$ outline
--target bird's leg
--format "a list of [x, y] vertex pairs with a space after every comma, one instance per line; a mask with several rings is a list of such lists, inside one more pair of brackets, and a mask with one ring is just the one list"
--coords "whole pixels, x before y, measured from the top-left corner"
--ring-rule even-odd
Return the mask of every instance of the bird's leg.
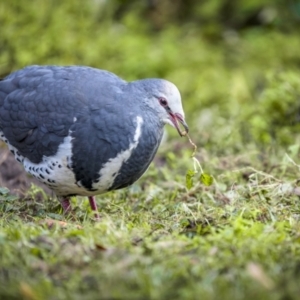
[[98, 212], [97, 205], [95, 200], [95, 196], [90, 196], [88, 197], [90, 205], [91, 208], [94, 213], [95, 218], [98, 219], [100, 218]]
[[67, 197], [63, 198], [60, 201], [61, 204], [65, 215], [66, 214], [67, 214], [71, 212], [71, 208], [70, 199]]

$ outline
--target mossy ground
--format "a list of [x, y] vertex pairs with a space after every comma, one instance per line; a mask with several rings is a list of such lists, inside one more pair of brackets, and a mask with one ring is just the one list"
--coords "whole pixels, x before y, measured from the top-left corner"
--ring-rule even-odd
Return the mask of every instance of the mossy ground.
[[[36, 200], [38, 189], [33, 187], [25, 201], [9, 195], [8, 190], [0, 189], [0, 299], [279, 299], [300, 299], [300, 206], [298, 182], [299, 177], [300, 47], [299, 31], [286, 33], [270, 28], [252, 28], [239, 32], [226, 31], [219, 41], [207, 40], [195, 23], [182, 26], [170, 25], [159, 32], [151, 33], [134, 13], [129, 13], [119, 22], [97, 20], [97, 11], [90, 5], [80, 6], [74, 3], [53, 1], [53, 6], [35, 0], [24, 8], [19, 0], [0, 4], [1, 33], [0, 70], [3, 75], [13, 70], [29, 64], [77, 64], [94, 66], [112, 71], [128, 80], [146, 77], [162, 77], [174, 82], [181, 91], [191, 137], [198, 147], [196, 155], [206, 173], [214, 177], [213, 185], [205, 186], [194, 176], [194, 186], [188, 191], [185, 176], [188, 170], [193, 169], [192, 148], [187, 139], [178, 137], [175, 130], [168, 128], [168, 136], [147, 173], [130, 188], [106, 194], [97, 198], [102, 220], [94, 222], [86, 198], [73, 198], [74, 216], [64, 217], [56, 198]], [[57, 221], [50, 227], [49, 220]]]

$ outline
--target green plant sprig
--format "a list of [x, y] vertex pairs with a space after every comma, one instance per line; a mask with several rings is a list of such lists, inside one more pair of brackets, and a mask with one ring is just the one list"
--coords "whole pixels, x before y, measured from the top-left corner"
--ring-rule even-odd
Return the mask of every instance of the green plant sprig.
[[194, 185], [194, 178], [196, 174], [200, 171], [200, 176], [198, 180], [206, 186], [208, 186], [212, 185], [213, 181], [213, 177], [211, 175], [204, 172], [201, 165], [199, 161], [195, 156], [197, 151], [197, 147], [195, 143], [192, 140], [190, 136], [186, 133], [185, 135], [188, 139], [190, 143], [193, 147], [193, 151], [191, 157], [193, 161], [193, 169], [189, 169], [186, 174], [186, 186], [189, 191]]

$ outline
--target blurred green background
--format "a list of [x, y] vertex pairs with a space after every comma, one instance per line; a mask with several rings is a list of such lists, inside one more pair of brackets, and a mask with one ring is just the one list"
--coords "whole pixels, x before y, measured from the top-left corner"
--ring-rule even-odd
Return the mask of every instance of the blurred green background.
[[[300, 113], [300, 2], [295, 0], [254, 0], [250, 1], [224, 0], [199, 1], [193, 0], [139, 0], [110, 0], [63, 1], [55, 0], [44, 1], [36, 0], [27, 1], [7, 0], [0, 3], [0, 77], [4, 77], [12, 71], [31, 64], [86, 65], [109, 70], [128, 80], [133, 80], [148, 77], [162, 77], [174, 82], [181, 91], [188, 122], [191, 127], [191, 135], [198, 145], [218, 154], [222, 154], [243, 151], [249, 147], [259, 147], [263, 149], [270, 146], [294, 144], [298, 138]], [[169, 132], [175, 136], [175, 132]]]

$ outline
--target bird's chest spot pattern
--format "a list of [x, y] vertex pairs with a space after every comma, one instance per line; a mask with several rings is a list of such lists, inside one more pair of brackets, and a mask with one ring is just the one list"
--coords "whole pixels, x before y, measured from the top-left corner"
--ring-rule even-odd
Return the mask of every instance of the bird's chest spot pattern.
[[80, 194], [82, 192], [82, 188], [79, 188], [76, 184], [74, 174], [71, 169], [71, 161], [72, 151], [71, 136], [67, 136], [64, 140], [59, 146], [57, 153], [53, 156], [48, 157], [44, 156], [42, 162], [37, 164], [31, 162], [28, 158], [24, 158], [22, 162], [24, 166], [26, 171], [48, 186], [52, 189], [59, 195], [67, 195], [72, 193], [76, 194]]
[[14, 156], [17, 161], [23, 164], [24, 167], [27, 172], [45, 184], [54, 189], [57, 187], [56, 180], [57, 173], [60, 173], [56, 170], [62, 168], [62, 164], [60, 156], [55, 157], [45, 158], [40, 164], [36, 164], [32, 163], [29, 159], [21, 155], [19, 151], [15, 147], [11, 145], [5, 137], [1, 131], [0, 134], [0, 138], [7, 144], [9, 149]]
[[84, 195], [87, 193], [85, 188], [77, 184], [75, 178], [74, 174], [71, 168], [72, 163], [71, 159], [72, 155], [72, 142], [71, 144], [72, 136], [67, 136], [64, 140], [59, 146], [56, 154], [50, 157], [44, 156], [41, 162], [36, 164], [32, 162], [27, 158], [21, 155], [19, 151], [15, 147], [11, 145], [5, 137], [2, 131], [0, 131], [0, 139], [4, 141], [15, 158], [18, 162], [22, 163], [26, 171], [33, 176], [43, 183], [48, 186], [55, 191], [57, 195], [66, 195], [73, 194]]
[[20, 153], [15, 147], [11, 145], [5, 137], [2, 131], [0, 131], [0, 139], [6, 143], [10, 151], [14, 156], [17, 161], [21, 163], [23, 163], [24, 158]]

